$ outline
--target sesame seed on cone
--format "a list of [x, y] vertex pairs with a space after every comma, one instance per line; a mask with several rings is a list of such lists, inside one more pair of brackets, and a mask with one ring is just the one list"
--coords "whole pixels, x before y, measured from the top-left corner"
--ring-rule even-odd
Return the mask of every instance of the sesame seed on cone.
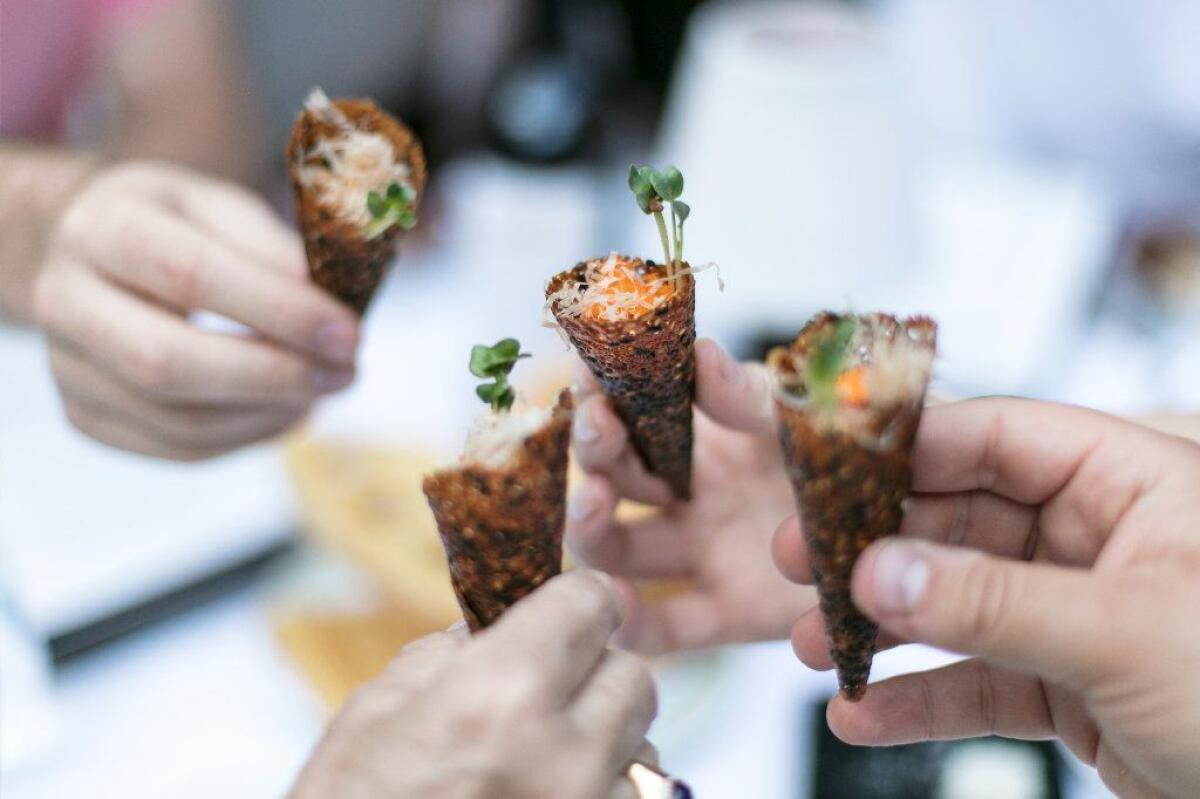
[[[694, 394], [695, 282], [691, 273], [681, 277], [673, 294], [654, 309], [634, 319], [615, 321], [563, 314], [563, 303], [552, 299], [565, 285], [587, 286], [587, 264], [583, 262], [554, 276], [547, 285], [546, 294], [557, 323], [596, 378], [629, 432], [631, 444], [650, 473], [662, 478], [677, 499], [690, 499], [693, 433], [692, 428], [692, 403]], [[638, 266], [644, 263], [639, 259], [625, 259]], [[649, 268], [662, 270], [662, 266], [644, 265]]]
[[[395, 250], [404, 232], [397, 224], [372, 239], [358, 226], [341, 218], [336, 209], [321, 199], [314, 187], [301, 185], [300, 172], [314, 146], [323, 139], [337, 137], [341, 131], [337, 125], [313, 110], [306, 108], [297, 117], [288, 140], [285, 155], [311, 277], [320, 286], [362, 315], [395, 257]], [[419, 202], [423, 194], [427, 176], [425, 159], [421, 143], [407, 127], [367, 99], [339, 99], [332, 103], [358, 130], [381, 135], [391, 144], [397, 161], [408, 165], [410, 182]]]
[[[782, 373], [794, 369], [793, 358], [807, 356], [809, 345], [843, 317], [825, 312], [812, 319], [789, 348], [777, 348], [767, 359], [776, 382], [775, 401], [786, 468], [793, 487], [824, 622], [829, 651], [837, 671], [840, 689], [853, 702], [863, 697], [876, 645], [877, 626], [854, 605], [851, 595], [851, 574], [858, 557], [873, 541], [898, 533], [912, 480], [912, 449], [920, 420], [928, 374], [917, 377], [919, 388], [898, 401], [866, 408], [850, 423], [845, 418], [850, 412], [838, 407], [831, 419], [813, 405], [786, 396], [780, 386]], [[858, 317], [886, 336], [907, 336], [932, 354], [937, 325], [922, 316], [900, 321], [883, 313]]]
[[573, 400], [569, 391], [562, 392], [550, 421], [528, 436], [510, 463], [502, 469], [470, 464], [440, 470], [425, 477], [423, 488], [437, 524], [448, 562], [453, 588], [469, 627], [474, 632], [491, 625], [505, 610], [561, 571], [568, 457]]

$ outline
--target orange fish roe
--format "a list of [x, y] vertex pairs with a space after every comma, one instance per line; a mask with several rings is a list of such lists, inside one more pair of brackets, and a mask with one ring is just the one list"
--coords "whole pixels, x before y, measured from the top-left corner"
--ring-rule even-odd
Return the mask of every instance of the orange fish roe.
[[589, 302], [584, 314], [591, 319], [629, 319], [638, 317], [646, 311], [654, 309], [672, 295], [673, 289], [669, 281], [662, 278], [639, 275], [631, 263], [619, 263], [610, 258], [597, 269], [597, 275], [590, 280], [595, 286], [595, 293], [589, 296]]
[[845, 403], [858, 406], [867, 406], [869, 398], [866, 383], [866, 369], [862, 365], [841, 373], [836, 379], [836, 390], [838, 398]]

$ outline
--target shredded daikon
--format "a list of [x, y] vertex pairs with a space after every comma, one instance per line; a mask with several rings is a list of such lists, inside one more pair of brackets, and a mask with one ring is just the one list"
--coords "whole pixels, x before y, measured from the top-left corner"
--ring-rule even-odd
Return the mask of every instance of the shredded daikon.
[[[555, 317], [577, 318], [585, 315], [600, 321], [619, 321], [639, 318], [648, 312], [655, 310], [671, 297], [673, 293], [660, 291], [659, 287], [671, 285], [673, 279], [665, 275], [645, 276], [638, 273], [630, 260], [621, 258], [615, 251], [605, 260], [595, 259], [586, 263], [585, 282], [567, 282], [547, 297], [543, 317], [543, 326], [556, 327]], [[703, 265], [685, 267], [676, 272], [677, 277], [697, 274], [711, 268], [717, 269], [719, 285], [724, 288], [717, 265], [711, 262]], [[634, 282], [643, 287], [643, 290], [625, 290], [615, 287]]]
[[412, 190], [409, 164], [397, 160], [392, 144], [383, 136], [360, 129], [317, 87], [310, 94], [305, 103], [306, 112], [316, 114], [342, 131], [338, 136], [323, 138], [315, 142], [307, 151], [295, 154], [300, 185], [314, 188], [320, 202], [333, 209], [339, 218], [362, 229], [368, 228], [372, 220], [367, 205], [368, 194], [373, 191], [383, 193], [391, 183], [398, 183]]
[[550, 421], [553, 411], [548, 408], [540, 408], [533, 406], [518, 406], [506, 412], [486, 412], [477, 418], [468, 434], [461, 462], [472, 464], [491, 469], [499, 469], [509, 465], [527, 438], [541, 429]]

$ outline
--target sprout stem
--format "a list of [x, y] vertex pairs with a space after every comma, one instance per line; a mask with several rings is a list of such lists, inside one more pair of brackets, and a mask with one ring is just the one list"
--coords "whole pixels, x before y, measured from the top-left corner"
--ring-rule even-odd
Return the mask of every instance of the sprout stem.
[[674, 265], [672, 260], [667, 230], [661, 211], [652, 212], [656, 222], [660, 237], [661, 244], [664, 251], [664, 263], [668, 271], [668, 276], [673, 282], [675, 273]]

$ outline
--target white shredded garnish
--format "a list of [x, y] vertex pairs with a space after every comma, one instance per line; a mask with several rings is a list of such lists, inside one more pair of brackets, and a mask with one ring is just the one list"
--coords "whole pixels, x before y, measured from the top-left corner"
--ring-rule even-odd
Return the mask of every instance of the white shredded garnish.
[[332, 208], [339, 218], [365, 231], [372, 221], [367, 205], [368, 194], [373, 191], [383, 193], [391, 183], [399, 183], [412, 191], [410, 166], [402, 161], [397, 161], [395, 152], [390, 142], [380, 134], [361, 130], [317, 87], [304, 102], [306, 111], [320, 116], [341, 130], [340, 136], [319, 139], [305, 152], [296, 154], [298, 178], [302, 186], [313, 188], [322, 204]]
[[[567, 282], [547, 297], [543, 312], [543, 326], [557, 328], [555, 310], [560, 317], [577, 318], [586, 315], [601, 321], [619, 321], [637, 318], [655, 309], [671, 298], [671, 294], [661, 294], [655, 290], [662, 285], [671, 283], [672, 278], [663, 274], [648, 278], [621, 260], [616, 252], [612, 252], [605, 261], [596, 259], [586, 264], [586, 283]], [[711, 268], [716, 269], [720, 288], [724, 291], [724, 283], [720, 278], [720, 269], [714, 261], [702, 265], [685, 267], [676, 272], [677, 277], [697, 274]], [[612, 290], [615, 284], [631, 279], [647, 287], [649, 291]]]
[[543, 428], [551, 420], [553, 409], [518, 405], [506, 412], [487, 411], [477, 418], [468, 434], [461, 461], [490, 469], [500, 469], [509, 465], [527, 438]]

